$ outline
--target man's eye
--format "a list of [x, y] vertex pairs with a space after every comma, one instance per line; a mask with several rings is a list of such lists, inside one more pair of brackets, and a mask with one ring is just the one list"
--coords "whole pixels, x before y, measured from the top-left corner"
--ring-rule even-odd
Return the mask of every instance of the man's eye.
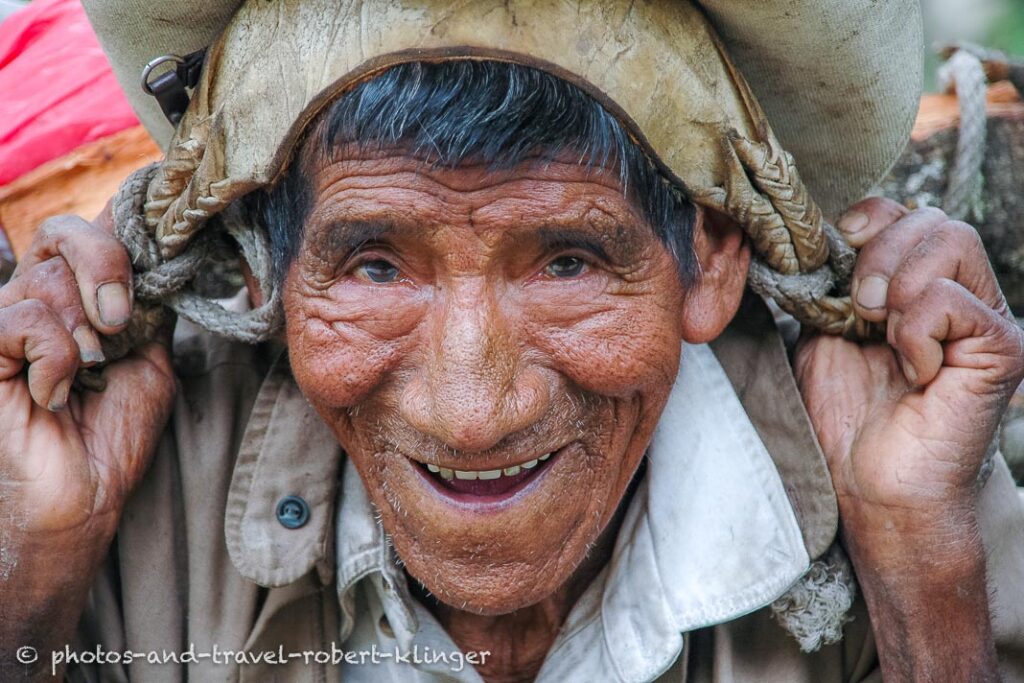
[[371, 282], [378, 283], [389, 283], [394, 282], [398, 279], [399, 271], [397, 267], [387, 261], [378, 259], [364, 263], [357, 270], [362, 271]]
[[557, 278], [571, 278], [579, 276], [583, 271], [586, 265], [583, 259], [572, 256], [563, 256], [554, 260], [546, 267], [545, 271], [550, 275]]

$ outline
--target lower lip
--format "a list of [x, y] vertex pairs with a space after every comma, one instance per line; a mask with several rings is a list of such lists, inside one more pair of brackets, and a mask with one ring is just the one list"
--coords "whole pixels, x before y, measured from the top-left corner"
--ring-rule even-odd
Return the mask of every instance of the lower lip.
[[410, 460], [414, 468], [443, 498], [462, 507], [470, 507], [478, 511], [483, 511], [488, 508], [500, 508], [508, 505], [537, 486], [551, 465], [556, 462], [568, 446], [552, 454], [550, 458], [540, 463], [534, 468], [510, 477], [503, 476], [494, 480], [444, 480], [438, 475], [429, 472], [423, 465]]

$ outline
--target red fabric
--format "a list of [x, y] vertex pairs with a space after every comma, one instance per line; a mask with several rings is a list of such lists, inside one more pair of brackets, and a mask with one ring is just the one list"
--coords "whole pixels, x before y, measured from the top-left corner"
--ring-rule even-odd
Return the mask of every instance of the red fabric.
[[23, 174], [82, 145], [139, 124], [121, 90], [95, 37], [78, 0], [36, 0], [0, 24], [0, 185], [6, 184]]

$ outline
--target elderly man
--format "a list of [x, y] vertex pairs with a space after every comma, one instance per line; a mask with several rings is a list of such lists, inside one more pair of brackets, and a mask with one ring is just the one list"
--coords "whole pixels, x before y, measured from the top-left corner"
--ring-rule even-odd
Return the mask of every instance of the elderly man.
[[[196, 55], [150, 86], [175, 128], [165, 163], [135, 175], [95, 225], [68, 218], [48, 222], [0, 297], [0, 649], [5, 679], [66, 675], [73, 680], [850, 681], [1024, 681], [1024, 514], [1008, 470], [990, 445], [1009, 396], [1024, 372], [1024, 336], [1011, 318], [974, 230], [933, 209], [912, 212], [881, 198], [859, 202], [831, 229], [760, 108], [779, 112], [772, 125], [807, 132], [801, 165], [827, 209], [876, 179], [902, 144], [916, 91], [897, 79], [919, 50], [913, 3], [727, 7], [725, 2], [503, 2], [252, 0], [197, 15], [219, 32], [195, 84]], [[812, 106], [781, 86], [863, 59], [861, 111], [843, 111], [813, 76], [807, 85], [836, 121], [861, 123], [831, 156], [818, 146], [836, 130], [806, 119]], [[223, 309], [185, 287], [228, 236], [242, 249], [248, 288]], [[747, 281], [805, 323], [792, 368], [765, 304], [746, 290]], [[91, 5], [100, 36], [127, 29], [121, 10], [173, 25], [162, 14]], [[726, 47], [744, 55], [748, 77], [761, 65], [776, 90], [749, 88]], [[809, 60], [800, 40], [835, 50], [836, 62]], [[773, 52], [757, 36], [774, 27], [789, 51]], [[187, 319], [171, 337], [160, 301]], [[147, 51], [144, 31], [125, 41]]]

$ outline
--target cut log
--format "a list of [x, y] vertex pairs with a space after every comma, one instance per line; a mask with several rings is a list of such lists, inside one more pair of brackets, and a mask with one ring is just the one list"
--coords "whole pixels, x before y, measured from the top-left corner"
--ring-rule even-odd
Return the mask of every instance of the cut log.
[[[984, 187], [983, 199], [984, 215], [975, 225], [982, 237], [1008, 300], [1016, 315], [1024, 317], [1024, 103], [1010, 82], [1001, 82], [990, 87], [988, 93], [987, 151], [983, 165]], [[947, 187], [948, 170], [954, 162], [960, 112], [954, 95], [926, 95], [922, 101], [912, 137], [907, 149], [881, 186], [881, 194], [898, 200], [910, 207], [940, 206]]]
[[43, 220], [54, 215], [73, 214], [91, 219], [99, 213], [124, 179], [133, 171], [162, 157], [162, 153], [140, 125], [83, 146], [24, 175], [13, 182], [0, 188], [0, 225], [6, 232], [15, 256], [20, 256], [31, 242], [34, 231]]

